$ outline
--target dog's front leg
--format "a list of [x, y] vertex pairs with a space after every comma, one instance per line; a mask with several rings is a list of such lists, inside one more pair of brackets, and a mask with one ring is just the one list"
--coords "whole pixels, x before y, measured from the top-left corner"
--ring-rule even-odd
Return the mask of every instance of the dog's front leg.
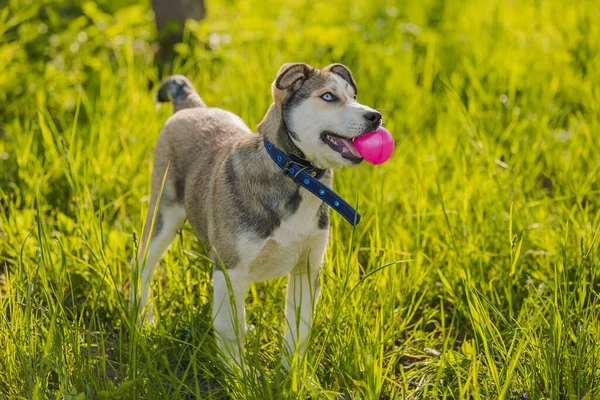
[[234, 362], [241, 367], [243, 358], [243, 341], [246, 329], [245, 318], [245, 308], [244, 301], [246, 293], [250, 283], [245, 273], [234, 270], [224, 272], [223, 270], [215, 269], [213, 276], [213, 286], [214, 290], [213, 307], [213, 319], [217, 342], [222, 353], [230, 362]]
[[318, 277], [329, 235], [328, 231], [324, 231], [309, 241], [307, 249], [289, 276], [286, 303], [286, 331], [283, 349], [283, 365], [288, 368], [295, 356], [302, 358], [306, 347], [306, 342], [312, 326], [313, 316], [313, 311], [319, 297], [320, 289]]

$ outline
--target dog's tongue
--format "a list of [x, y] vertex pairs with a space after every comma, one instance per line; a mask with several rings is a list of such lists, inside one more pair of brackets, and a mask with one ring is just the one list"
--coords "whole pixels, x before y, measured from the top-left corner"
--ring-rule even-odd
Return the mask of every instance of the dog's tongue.
[[350, 140], [343, 138], [339, 137], [335, 139], [337, 143], [344, 146], [345, 150], [343, 151], [349, 153], [356, 157], [361, 157], [353, 142]]

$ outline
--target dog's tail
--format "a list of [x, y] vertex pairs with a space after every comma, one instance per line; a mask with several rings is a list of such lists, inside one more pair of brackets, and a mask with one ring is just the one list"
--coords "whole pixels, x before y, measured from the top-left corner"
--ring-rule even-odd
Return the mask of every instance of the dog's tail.
[[174, 75], [165, 79], [161, 84], [159, 89], [154, 95], [156, 103], [167, 102], [171, 101], [173, 104], [174, 112], [187, 108], [202, 107], [206, 107], [206, 105], [196, 91], [189, 79], [181, 75]]

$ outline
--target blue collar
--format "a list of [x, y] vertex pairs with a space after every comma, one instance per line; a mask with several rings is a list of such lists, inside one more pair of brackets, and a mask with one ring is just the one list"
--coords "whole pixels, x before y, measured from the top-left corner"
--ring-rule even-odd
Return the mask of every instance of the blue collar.
[[297, 184], [303, 187], [322, 200], [341, 215], [353, 226], [358, 224], [361, 217], [359, 213], [331, 189], [319, 181], [326, 171], [315, 167], [308, 161], [294, 155], [288, 155], [279, 149], [265, 138], [264, 145], [268, 153], [277, 165], [283, 170], [284, 174], [290, 178]]

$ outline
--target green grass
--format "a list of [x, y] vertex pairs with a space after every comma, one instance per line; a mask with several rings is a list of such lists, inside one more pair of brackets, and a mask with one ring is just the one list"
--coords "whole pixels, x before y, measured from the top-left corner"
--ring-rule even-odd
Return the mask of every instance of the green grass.
[[275, 2], [208, 0], [209, 16], [205, 22], [191, 25], [172, 69], [163, 72], [189, 75], [206, 103], [236, 112], [253, 128], [270, 105], [270, 84], [282, 62], [302, 61], [321, 66], [340, 61], [352, 68], [359, 87], [359, 101], [380, 109], [397, 142], [393, 160], [379, 167], [365, 165], [336, 172], [336, 190], [359, 207], [364, 219], [354, 231], [339, 215], [332, 215], [332, 236], [322, 273], [323, 289], [305, 364], [287, 373], [280, 366], [285, 279], [253, 285], [246, 300], [250, 328], [246, 341], [248, 361], [258, 373], [244, 377], [230, 377], [218, 361], [210, 325], [211, 267], [187, 225], [164, 259], [154, 285], [158, 323], [155, 329], [137, 329], [128, 310], [129, 281], [147, 205], [153, 146], [170, 108], [155, 111], [150, 88], [161, 76], [153, 63], [154, 24], [147, 2], [30, 0], [7, 0], [0, 9], [0, 398], [238, 398], [423, 399], [436, 398], [481, 399], [590, 399], [600, 398], [600, 274], [599, 267], [600, 193], [600, 6], [594, 1], [422, 1], [348, 0]]

